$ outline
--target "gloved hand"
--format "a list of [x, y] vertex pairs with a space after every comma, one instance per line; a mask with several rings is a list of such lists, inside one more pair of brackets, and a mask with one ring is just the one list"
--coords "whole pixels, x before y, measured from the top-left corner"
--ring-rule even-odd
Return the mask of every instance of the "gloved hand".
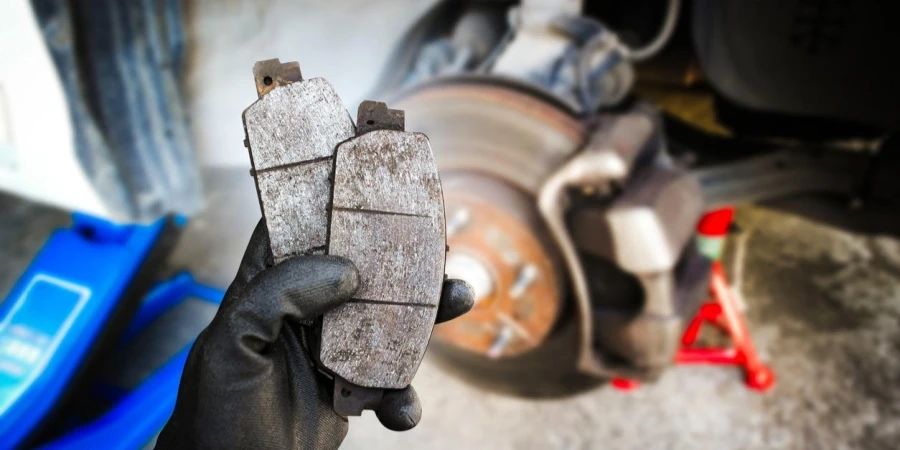
[[[306, 346], [306, 323], [350, 299], [358, 285], [358, 275], [351, 261], [336, 256], [303, 256], [292, 258], [272, 267], [268, 236], [264, 221], [260, 221], [253, 234], [238, 271], [215, 317], [195, 342], [187, 359], [174, 412], [158, 439], [156, 449], [333, 449], [340, 445], [348, 430], [347, 420], [332, 410], [331, 382], [315, 368]], [[400, 431], [414, 427], [421, 417], [421, 406], [413, 387], [387, 392], [375, 415], [389, 429]], [[437, 322], [449, 320], [467, 312], [473, 304], [473, 295], [467, 284], [459, 280], [447, 280], [444, 285], [437, 316]]]

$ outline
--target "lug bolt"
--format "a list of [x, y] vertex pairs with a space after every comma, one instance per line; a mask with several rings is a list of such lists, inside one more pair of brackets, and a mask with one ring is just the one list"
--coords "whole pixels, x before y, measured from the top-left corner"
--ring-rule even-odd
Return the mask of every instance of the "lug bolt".
[[448, 238], [467, 226], [471, 220], [470, 211], [466, 208], [458, 208], [447, 223], [446, 228], [446, 232]]
[[488, 357], [495, 360], [501, 356], [511, 342], [514, 335], [514, 330], [510, 326], [505, 326], [499, 332], [487, 352]]
[[516, 279], [510, 289], [509, 294], [512, 299], [519, 299], [536, 280], [539, 274], [538, 267], [532, 263], [528, 263], [518, 271]]

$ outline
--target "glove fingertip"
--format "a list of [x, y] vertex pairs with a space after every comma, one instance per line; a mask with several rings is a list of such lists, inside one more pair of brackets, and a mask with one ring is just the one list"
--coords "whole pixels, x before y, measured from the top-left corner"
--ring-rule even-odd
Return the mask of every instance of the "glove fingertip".
[[[277, 266], [270, 270], [280, 272], [296, 286], [314, 286], [317, 292], [328, 293], [325, 297], [334, 299], [340, 302], [346, 301], [356, 292], [360, 283], [360, 275], [353, 262], [346, 258], [336, 256], [320, 255], [306, 255], [289, 258], [283, 261]], [[304, 290], [296, 290], [291, 294], [304, 295], [309, 294]]]
[[422, 413], [422, 408], [415, 390], [411, 386], [402, 390], [386, 392], [379, 406], [375, 411], [377, 417], [381, 424], [386, 428], [393, 431], [406, 431], [415, 427], [421, 419]]
[[338, 266], [336, 270], [340, 271], [337, 277], [336, 286], [336, 295], [344, 299], [349, 299], [358, 289], [360, 282], [360, 275], [355, 265], [348, 258], [332, 256], [327, 258], [335, 260]]
[[451, 279], [444, 282], [442, 291], [440, 304], [437, 312], [436, 323], [440, 323], [457, 318], [471, 310], [475, 303], [474, 292], [470, 285], [462, 279]]

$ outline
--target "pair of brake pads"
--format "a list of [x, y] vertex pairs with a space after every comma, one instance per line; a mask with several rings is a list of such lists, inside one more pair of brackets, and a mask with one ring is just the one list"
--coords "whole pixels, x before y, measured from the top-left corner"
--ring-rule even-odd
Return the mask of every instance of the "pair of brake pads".
[[353, 299], [323, 316], [317, 357], [321, 368], [335, 378], [334, 409], [343, 416], [356, 415], [377, 405], [384, 389], [402, 389], [410, 384], [423, 357], [435, 322], [444, 274], [446, 243], [444, 208], [440, 181], [428, 139], [424, 134], [404, 131], [404, 111], [388, 109], [384, 103], [365, 101], [360, 104], [356, 126], [331, 84], [323, 78], [303, 79], [297, 62], [283, 64], [277, 59], [257, 62], [253, 69], [259, 99], [243, 112], [243, 121], [262, 213], [265, 218], [275, 264], [295, 255], [324, 254], [343, 256], [354, 262], [360, 274], [360, 286]]

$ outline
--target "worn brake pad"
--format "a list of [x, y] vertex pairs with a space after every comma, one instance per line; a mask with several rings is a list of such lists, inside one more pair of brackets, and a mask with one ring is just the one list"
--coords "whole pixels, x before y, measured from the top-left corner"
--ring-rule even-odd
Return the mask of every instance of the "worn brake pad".
[[317, 357], [322, 369], [335, 377], [335, 410], [344, 415], [359, 415], [364, 408], [375, 408], [384, 390], [408, 387], [423, 357], [434, 325], [444, 274], [446, 243], [444, 210], [440, 181], [428, 138], [423, 134], [404, 131], [404, 111], [388, 109], [384, 103], [366, 101], [360, 105], [357, 130], [330, 83], [322, 79], [303, 80], [296, 63], [281, 64], [276, 59], [257, 63], [253, 70], [260, 99], [244, 111], [244, 125], [262, 212], [265, 217], [275, 264], [294, 255], [322, 253], [346, 257], [354, 262], [360, 273], [360, 287], [352, 300], [323, 316]]

